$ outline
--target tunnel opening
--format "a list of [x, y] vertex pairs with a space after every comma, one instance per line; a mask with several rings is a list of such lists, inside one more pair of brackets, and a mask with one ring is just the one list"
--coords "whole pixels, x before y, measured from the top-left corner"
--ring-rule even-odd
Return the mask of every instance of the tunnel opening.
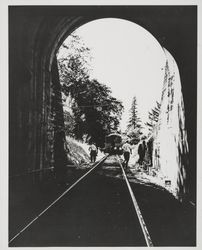
[[[196, 53], [196, 35], [195, 31], [196, 21], [194, 17], [194, 8], [180, 8], [177, 14], [171, 8], [164, 12], [160, 6], [157, 11], [138, 6], [124, 9], [120, 8], [100, 8], [92, 7], [88, 10], [72, 8], [56, 8], [53, 12], [51, 8], [39, 10], [26, 9], [26, 15], [24, 7], [17, 9], [13, 8], [10, 12], [10, 123], [10, 158], [9, 171], [11, 183], [18, 176], [24, 175], [21, 189], [25, 189], [25, 182], [37, 182], [39, 178], [41, 181], [55, 169], [63, 170], [64, 162], [68, 161], [64, 146], [65, 134], [63, 130], [64, 118], [61, 100], [62, 96], [58, 97], [55, 93], [61, 94], [56, 53], [66, 37], [79, 27], [91, 21], [101, 18], [121, 18], [138, 24], [153, 34], [162, 47], [167, 49], [175, 58], [179, 68], [182, 86], [173, 90], [173, 80], [178, 77], [178, 70], [176, 65], [169, 53], [165, 52], [167, 59], [167, 64], [165, 84], [167, 84], [166, 91], [169, 95], [164, 104], [164, 124], [164, 128], [172, 123], [172, 118], [178, 114], [178, 134], [174, 137], [171, 130], [172, 142], [170, 146], [175, 145], [174, 155], [186, 155], [180, 159], [176, 159], [180, 164], [187, 165], [185, 173], [182, 167], [178, 173], [178, 179], [174, 178], [179, 183], [178, 198], [192, 200], [195, 204], [196, 196]], [[159, 141], [163, 136], [163, 129], [156, 137], [154, 155], [157, 167], [167, 162], [169, 156], [165, 155], [164, 162], [159, 162]], [[184, 103], [175, 102], [174, 109], [171, 104], [172, 94], [176, 90], [179, 102], [181, 93], [183, 95]], [[161, 23], [156, 18], [157, 14], [170, 20], [176, 20], [174, 27], [167, 21]], [[179, 143], [177, 148], [176, 140], [180, 139], [180, 135], [183, 135], [184, 146]], [[187, 128], [187, 139], [190, 151], [187, 159], [186, 133], [184, 128]], [[53, 111], [56, 107], [61, 111], [53, 118]], [[189, 18], [191, 26], [187, 27], [184, 17]], [[185, 108], [186, 124], [184, 125], [183, 104]], [[12, 205], [18, 203], [10, 195]], [[142, 13], [147, 16], [146, 20], [142, 20]], [[168, 116], [167, 107], [173, 111]], [[182, 47], [180, 41], [188, 41]], [[166, 140], [162, 147], [166, 147]], [[169, 179], [166, 185], [170, 186]], [[182, 93], [178, 91], [182, 87]], [[193, 83], [191, 88], [189, 82]], [[10, 217], [12, 223], [14, 218]], [[184, 184], [184, 177], [187, 177]], [[95, 16], [90, 13], [94, 12]]]
[[[177, 65], [174, 58], [156, 41], [164, 57], [165, 57], [161, 67], [164, 73], [158, 72], [161, 76], [162, 80], [156, 79], [161, 82], [159, 94], [159, 98], [155, 100], [160, 107], [154, 109], [153, 114], [149, 113], [150, 123], [146, 120], [142, 124], [149, 124], [149, 132], [143, 132], [133, 126], [129, 129], [121, 130], [120, 126], [112, 127], [108, 124], [108, 129], [103, 130], [100, 137], [104, 138], [107, 134], [115, 132], [123, 133], [125, 137], [129, 139], [134, 146], [136, 153], [134, 161], [138, 162], [137, 147], [140, 142], [143, 138], [147, 139], [149, 155], [148, 157], [152, 167], [150, 169], [153, 175], [157, 175], [155, 171], [158, 171], [157, 183], [172, 192], [179, 199], [187, 195], [188, 189], [186, 182], [188, 163], [188, 156], [189, 152], [185, 122], [184, 104], [181, 89], [181, 82]], [[94, 107], [102, 111], [104, 106], [103, 101], [96, 103], [92, 98], [91, 102], [85, 102], [84, 91], [87, 88], [90, 93], [90, 84], [93, 85], [93, 82], [90, 83], [90, 77], [89, 70], [85, 68], [85, 58], [83, 58], [83, 62], [79, 61], [79, 57], [83, 52], [90, 53], [89, 47], [85, 47], [85, 43], [79, 45], [80, 40], [78, 30], [81, 30], [80, 34], [82, 34], [82, 27], [87, 30], [87, 25], [105, 20], [109, 27], [110, 21], [114, 20], [125, 23], [129, 23], [135, 26], [136, 24], [123, 19], [107, 18], [95, 20], [82, 25], [78, 28], [65, 39], [63, 37], [63, 44], [59, 49], [57, 53], [57, 60], [59, 68], [59, 77], [64, 99], [63, 104], [67, 109], [62, 108], [66, 115], [65, 122], [71, 126], [69, 121], [76, 123], [73, 116], [77, 115], [77, 127], [70, 128], [69, 134], [84, 142], [88, 143], [95, 142], [101, 149], [104, 145], [104, 139], [99, 145], [99, 140], [96, 142], [96, 133], [93, 138], [86, 126], [90, 126], [89, 122], [93, 123], [93, 115], [97, 114], [92, 112], [90, 121], [85, 121], [89, 114], [84, 110]], [[144, 80], [154, 87], [149, 89], [150, 95], [155, 95], [155, 80], [148, 79]], [[64, 96], [64, 87], [68, 90], [68, 81], [72, 86], [72, 82], [78, 85], [79, 77], [81, 82], [80, 86], [75, 88], [69, 87], [69, 91]], [[122, 33], [121, 26], [115, 22], [114, 29], [119, 26], [120, 38], [114, 38], [114, 43], [123, 36], [129, 36]], [[128, 79], [126, 79], [125, 88], [127, 88], [135, 94], [137, 87], [135, 84], [127, 87], [127, 83]], [[97, 40], [104, 36], [101, 29], [105, 30], [106, 36], [109, 31], [104, 27], [98, 25], [101, 34]], [[106, 42], [103, 37], [102, 53], [110, 53], [106, 48]], [[151, 78], [152, 70], [148, 70], [149, 64], [145, 63], [149, 59], [144, 59], [144, 66], [147, 70]], [[148, 91], [148, 85], [135, 78], [129, 81], [140, 81], [139, 85], [143, 85]], [[119, 42], [115, 51], [122, 55]], [[104, 63], [100, 62], [99, 66], [105, 73]], [[137, 55], [137, 51], [131, 51], [140, 61], [141, 56]], [[60, 55], [62, 50], [65, 55], [65, 48], [67, 58]], [[84, 98], [79, 100], [78, 96], [81, 92]], [[115, 62], [111, 62], [111, 68], [116, 67]], [[158, 61], [157, 49], [156, 47], [155, 58]], [[81, 78], [88, 80], [89, 84], [84, 84], [85, 80], [81, 80]], [[123, 84], [116, 79], [118, 87]], [[139, 46], [137, 37], [134, 46]], [[168, 148], [167, 147], [172, 140], [174, 144]], [[122, 65], [118, 71], [122, 70], [124, 73], [124, 69]], [[141, 36], [142, 29], [136, 36]], [[123, 55], [120, 60], [127, 60]], [[145, 97], [146, 92], [145, 90], [141, 97]], [[130, 29], [130, 25], [126, 27], [122, 29]], [[125, 67], [125, 71], [129, 74], [129, 70]], [[103, 124], [103, 128], [107, 128], [107, 124]], [[90, 130], [97, 131], [92, 126]], [[68, 93], [74, 92], [73, 97]], [[68, 37], [73, 39], [68, 42]], [[76, 42], [78, 47], [74, 48]], [[74, 110], [74, 115], [72, 112], [72, 106]], [[127, 37], [128, 41], [132, 38]], [[108, 40], [113, 38], [109, 36]], [[142, 40], [152, 38], [148, 37]], [[148, 96], [146, 98], [149, 104]], [[77, 97], [77, 103], [74, 101]], [[74, 51], [69, 53], [68, 50]], [[111, 61], [108, 56], [107, 60]], [[67, 129], [65, 134], [68, 135]], [[157, 116], [154, 112], [158, 112]], [[150, 35], [152, 34], [145, 30]], [[109, 64], [105, 67], [110, 67]], [[137, 67], [137, 64], [132, 67]], [[108, 80], [101, 77], [101, 79]], [[127, 119], [125, 115], [124, 119]]]

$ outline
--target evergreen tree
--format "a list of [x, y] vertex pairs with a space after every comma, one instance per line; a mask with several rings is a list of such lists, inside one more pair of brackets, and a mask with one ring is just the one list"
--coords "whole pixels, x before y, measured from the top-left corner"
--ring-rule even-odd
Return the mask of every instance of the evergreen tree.
[[145, 123], [145, 124], [148, 128], [150, 133], [152, 132], [157, 123], [159, 118], [160, 108], [161, 107], [160, 103], [156, 101], [156, 106], [152, 109], [151, 110], [148, 114], [148, 122]]
[[127, 134], [130, 139], [132, 143], [137, 144], [140, 140], [140, 138], [142, 134], [141, 130], [142, 128], [141, 124], [141, 120], [138, 115], [137, 102], [137, 101], [136, 97], [133, 97], [132, 105], [131, 107], [129, 120], [127, 128]]
[[128, 128], [132, 128], [130, 127], [134, 128], [132, 129], [141, 128], [141, 121], [138, 115], [137, 104], [137, 102], [136, 97], [133, 97], [132, 106], [130, 110], [130, 115], [128, 124]]

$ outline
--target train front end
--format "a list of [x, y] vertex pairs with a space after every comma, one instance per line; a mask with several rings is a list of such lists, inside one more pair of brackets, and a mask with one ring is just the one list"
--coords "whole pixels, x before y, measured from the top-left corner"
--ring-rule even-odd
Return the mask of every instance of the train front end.
[[105, 142], [105, 153], [109, 153], [111, 155], [121, 155], [123, 153], [122, 146], [122, 138], [120, 134], [117, 134], [113, 133], [115, 134], [111, 134], [107, 136], [106, 135]]

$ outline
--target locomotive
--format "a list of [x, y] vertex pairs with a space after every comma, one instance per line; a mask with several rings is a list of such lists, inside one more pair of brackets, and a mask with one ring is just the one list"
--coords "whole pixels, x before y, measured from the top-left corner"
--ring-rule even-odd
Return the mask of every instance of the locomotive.
[[116, 133], [112, 133], [105, 137], [105, 146], [104, 151], [105, 153], [109, 153], [111, 155], [116, 154], [121, 155], [123, 153], [122, 146], [122, 137], [121, 135]]

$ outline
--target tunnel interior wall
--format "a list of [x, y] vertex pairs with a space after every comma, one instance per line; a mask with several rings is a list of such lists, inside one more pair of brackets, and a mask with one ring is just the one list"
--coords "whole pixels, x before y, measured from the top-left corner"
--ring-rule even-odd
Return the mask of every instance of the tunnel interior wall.
[[170, 181], [169, 189], [178, 199], [182, 200], [189, 195], [189, 185], [187, 181], [189, 173], [189, 150], [187, 138], [187, 133], [185, 125], [185, 114], [184, 103], [182, 93], [181, 82], [178, 67], [174, 59], [168, 51], [165, 50], [166, 60], [164, 82], [162, 94], [160, 112], [158, 122], [154, 129], [153, 136], [154, 140], [153, 151], [154, 167], [158, 170], [159, 176], [166, 181]]
[[34, 45], [33, 42], [35, 38], [37, 29], [36, 24], [40, 21], [33, 18], [26, 18], [20, 15], [16, 17], [12, 10], [9, 14], [9, 146], [9, 175], [11, 176], [29, 171], [34, 170], [36, 165], [40, 166], [40, 148], [39, 144], [40, 140], [41, 107], [42, 103], [41, 95], [37, 95], [41, 92], [40, 86], [37, 86], [34, 80], [34, 53], [33, 49]]
[[43, 171], [61, 166], [61, 158], [64, 164], [66, 157], [64, 151], [63, 132], [61, 131], [64, 126], [62, 103], [58, 71], [56, 58], [51, 58], [50, 43], [52, 34], [51, 31], [51, 25], [53, 26], [59, 21], [51, 17], [46, 20], [44, 16], [30, 15], [25, 12], [16, 14], [12, 9], [9, 15], [9, 41], [10, 45], [9, 54], [9, 97], [10, 101], [9, 106], [9, 160], [9, 176], [12, 177], [33, 173], [38, 174], [41, 170], [42, 176], [45, 172]]

